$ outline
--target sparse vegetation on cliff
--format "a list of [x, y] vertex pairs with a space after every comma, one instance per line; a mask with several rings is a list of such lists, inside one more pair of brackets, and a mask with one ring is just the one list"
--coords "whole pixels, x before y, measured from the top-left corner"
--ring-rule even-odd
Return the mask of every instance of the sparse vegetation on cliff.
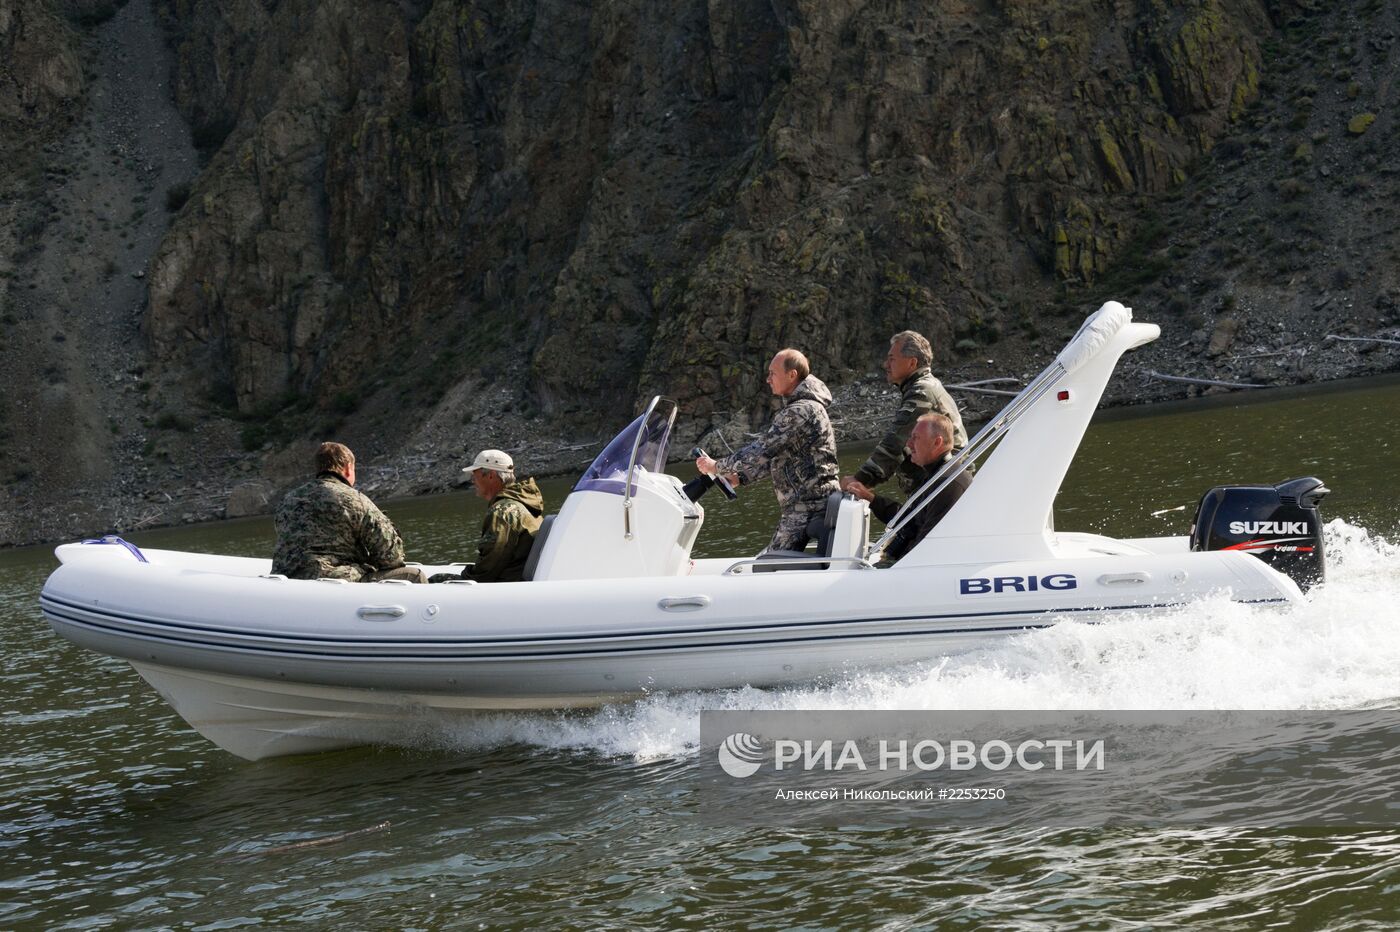
[[[1120, 298], [1167, 329], [1148, 357], [1162, 367], [1261, 382], [1301, 381], [1395, 366], [1392, 351], [1287, 343], [1339, 329], [1372, 334], [1397, 325], [1396, 122], [1387, 107], [1400, 10], [1384, 3], [1330, 5], [1308, 0], [1195, 0], [1104, 5], [1088, 0], [1021, 0], [984, 7], [741, 0], [634, 7], [446, 2], [346, 8], [341, 0], [231, 5], [210, 0], [0, 0], [0, 47], [11, 10], [24, 12], [28, 45], [0, 66], [0, 148], [14, 167], [0, 188], [0, 306], [13, 396], [5, 452], [13, 454], [12, 499], [130, 497], [201, 474], [223, 487], [251, 472], [290, 477], [299, 442], [332, 432], [384, 467], [383, 488], [408, 493], [453, 481], [442, 452], [478, 437], [583, 448], [652, 391], [685, 399], [684, 434], [756, 424], [770, 405], [758, 371], [776, 345], [802, 345], [833, 386], [858, 386], [872, 371], [890, 332], [912, 326], [934, 339], [940, 369], [995, 375], [1032, 369], [1104, 297]], [[175, 517], [218, 510], [213, 493], [168, 509]], [[1134, 380], [1117, 389], [1135, 400], [1178, 391]], [[50, 533], [27, 519], [0, 532], [9, 541]], [[1208, 352], [1224, 318], [1232, 321], [1231, 351]], [[173, 86], [179, 119], [157, 88]]]

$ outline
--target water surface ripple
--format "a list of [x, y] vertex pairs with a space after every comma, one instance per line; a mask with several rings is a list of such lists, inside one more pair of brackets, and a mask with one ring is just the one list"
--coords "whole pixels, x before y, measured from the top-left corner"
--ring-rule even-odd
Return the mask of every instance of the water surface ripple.
[[[490, 715], [450, 725], [424, 720], [410, 746], [249, 763], [225, 754], [189, 730], [126, 664], [86, 652], [52, 634], [37, 609], [37, 594], [54, 561], [44, 549], [0, 553], [0, 685], [0, 928], [233, 928], [270, 922], [307, 927], [420, 928], [519, 926], [1034, 929], [1149, 927], [1391, 929], [1400, 921], [1400, 831], [985, 827], [941, 831], [870, 821], [832, 827], [718, 826], [701, 810], [696, 749], [701, 709], [1138, 708], [1367, 708], [1400, 704], [1400, 510], [1393, 492], [1400, 454], [1390, 412], [1400, 409], [1400, 387], [1382, 387], [1109, 420], [1093, 427], [1057, 506], [1058, 526], [1124, 535], [1183, 532], [1196, 498], [1210, 485], [1318, 474], [1336, 491], [1326, 504], [1331, 580], [1306, 606], [1282, 613], [1209, 599], [1166, 616], [1107, 625], [1061, 624], [973, 654], [790, 689], [650, 696], [639, 703], [574, 714]], [[416, 556], [432, 561], [466, 558], [481, 506], [465, 493], [394, 504], [391, 510]], [[734, 505], [711, 501], [701, 546], [711, 554], [758, 549], [774, 516], [771, 494], [762, 486]], [[270, 522], [255, 520], [137, 535], [141, 545], [259, 555], [271, 549]], [[1359, 735], [1340, 767], [1396, 766], [1396, 750]], [[556, 508], [568, 485], [553, 481], [545, 491]]]

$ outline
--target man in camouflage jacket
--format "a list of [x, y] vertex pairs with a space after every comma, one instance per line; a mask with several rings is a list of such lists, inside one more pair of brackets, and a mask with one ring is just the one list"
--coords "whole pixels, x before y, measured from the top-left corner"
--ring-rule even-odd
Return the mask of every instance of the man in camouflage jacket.
[[914, 331], [904, 331], [893, 336], [883, 367], [888, 381], [901, 391], [901, 403], [888, 432], [867, 460], [852, 476], [841, 480], [844, 489], [851, 479], [871, 489], [897, 475], [903, 492], [908, 493], [918, 482], [924, 471], [909, 460], [906, 448], [913, 426], [922, 415], [931, 412], [940, 414], [952, 421], [954, 453], [966, 446], [968, 439], [957, 405], [938, 379], [931, 375], [932, 350], [926, 338]]
[[815, 515], [824, 513], [828, 496], [839, 488], [836, 440], [827, 412], [833, 396], [824, 384], [812, 374], [805, 355], [794, 349], [783, 349], [770, 361], [767, 380], [772, 393], [784, 399], [784, 405], [761, 436], [731, 455], [716, 461], [704, 455], [696, 460], [697, 469], [708, 475], [733, 475], [744, 485], [771, 475], [781, 511], [779, 523], [768, 549], [801, 551], [810, 539], [807, 522]]
[[271, 572], [293, 579], [337, 578], [355, 582], [372, 582], [387, 579], [404, 579], [414, 582], [425, 582], [422, 570], [404, 566], [404, 546], [393, 524], [368, 497], [353, 488], [356, 479], [354, 454], [341, 443], [322, 443], [315, 456], [317, 477], [286, 494], [275, 516], [277, 543]]
[[476, 494], [489, 502], [479, 541], [477, 562], [463, 569], [461, 578], [484, 582], [510, 582], [522, 580], [524, 567], [542, 522], [544, 507], [542, 495], [533, 478], [516, 480], [512, 458], [501, 450], [483, 450], [471, 465], [463, 470], [471, 475]]

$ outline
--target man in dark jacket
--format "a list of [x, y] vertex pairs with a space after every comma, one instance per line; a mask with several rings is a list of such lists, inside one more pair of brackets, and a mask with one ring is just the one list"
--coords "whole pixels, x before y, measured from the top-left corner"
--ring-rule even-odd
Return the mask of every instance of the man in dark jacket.
[[[916, 488], [938, 472], [955, 455], [952, 447], [953, 423], [942, 415], [930, 412], [917, 419], [911, 432], [908, 459], [918, 470]], [[972, 475], [963, 468], [942, 491], [926, 503], [900, 530], [885, 548], [884, 559], [894, 563], [923, 539], [954, 505], [971, 483]], [[842, 489], [870, 503], [872, 513], [888, 525], [895, 517], [902, 504], [882, 495], [877, 495], [857, 479], [848, 478], [842, 482]]]
[[906, 493], [916, 486], [915, 479], [922, 471], [905, 457], [905, 448], [915, 422], [925, 413], [936, 412], [948, 419], [953, 425], [952, 450], [960, 450], [967, 444], [967, 437], [957, 405], [938, 379], [931, 375], [932, 351], [928, 340], [915, 331], [903, 331], [893, 336], [883, 365], [887, 380], [901, 391], [901, 401], [888, 433], [852, 478], [865, 486], [872, 488], [895, 476]]
[[813, 516], [824, 512], [828, 495], [839, 489], [836, 441], [827, 411], [833, 397], [825, 385], [811, 373], [806, 356], [794, 349], [783, 349], [769, 363], [767, 380], [771, 391], [785, 402], [763, 434], [736, 452], [717, 461], [703, 455], [696, 460], [696, 468], [704, 474], [732, 476], [745, 485], [771, 475], [781, 511], [779, 523], [768, 549], [802, 551], [810, 538], [807, 525]]
[[461, 574], [461, 578], [484, 582], [520, 581], [536, 534], [541, 526], [545, 503], [533, 477], [517, 481], [512, 458], [501, 450], [483, 450], [465, 471], [470, 474], [478, 496], [488, 501], [488, 510], [483, 522], [476, 563], [468, 566]]
[[317, 477], [288, 493], [280, 504], [274, 521], [278, 538], [271, 572], [293, 579], [337, 578], [355, 582], [372, 582], [391, 579], [425, 582], [422, 570], [404, 565], [404, 546], [392, 522], [363, 494], [353, 488], [356, 480], [354, 453], [341, 443], [321, 443], [315, 457]]

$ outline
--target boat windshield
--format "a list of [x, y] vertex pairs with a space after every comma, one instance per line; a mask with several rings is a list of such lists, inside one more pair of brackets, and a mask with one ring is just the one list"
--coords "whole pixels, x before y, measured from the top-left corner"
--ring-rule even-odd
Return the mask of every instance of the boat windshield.
[[635, 464], [638, 468], [655, 472], [664, 471], [676, 408], [674, 402], [658, 397], [654, 397], [647, 410], [618, 434], [594, 461], [575, 486], [575, 490], [594, 490], [620, 495], [627, 495], [625, 477], [635, 449]]

